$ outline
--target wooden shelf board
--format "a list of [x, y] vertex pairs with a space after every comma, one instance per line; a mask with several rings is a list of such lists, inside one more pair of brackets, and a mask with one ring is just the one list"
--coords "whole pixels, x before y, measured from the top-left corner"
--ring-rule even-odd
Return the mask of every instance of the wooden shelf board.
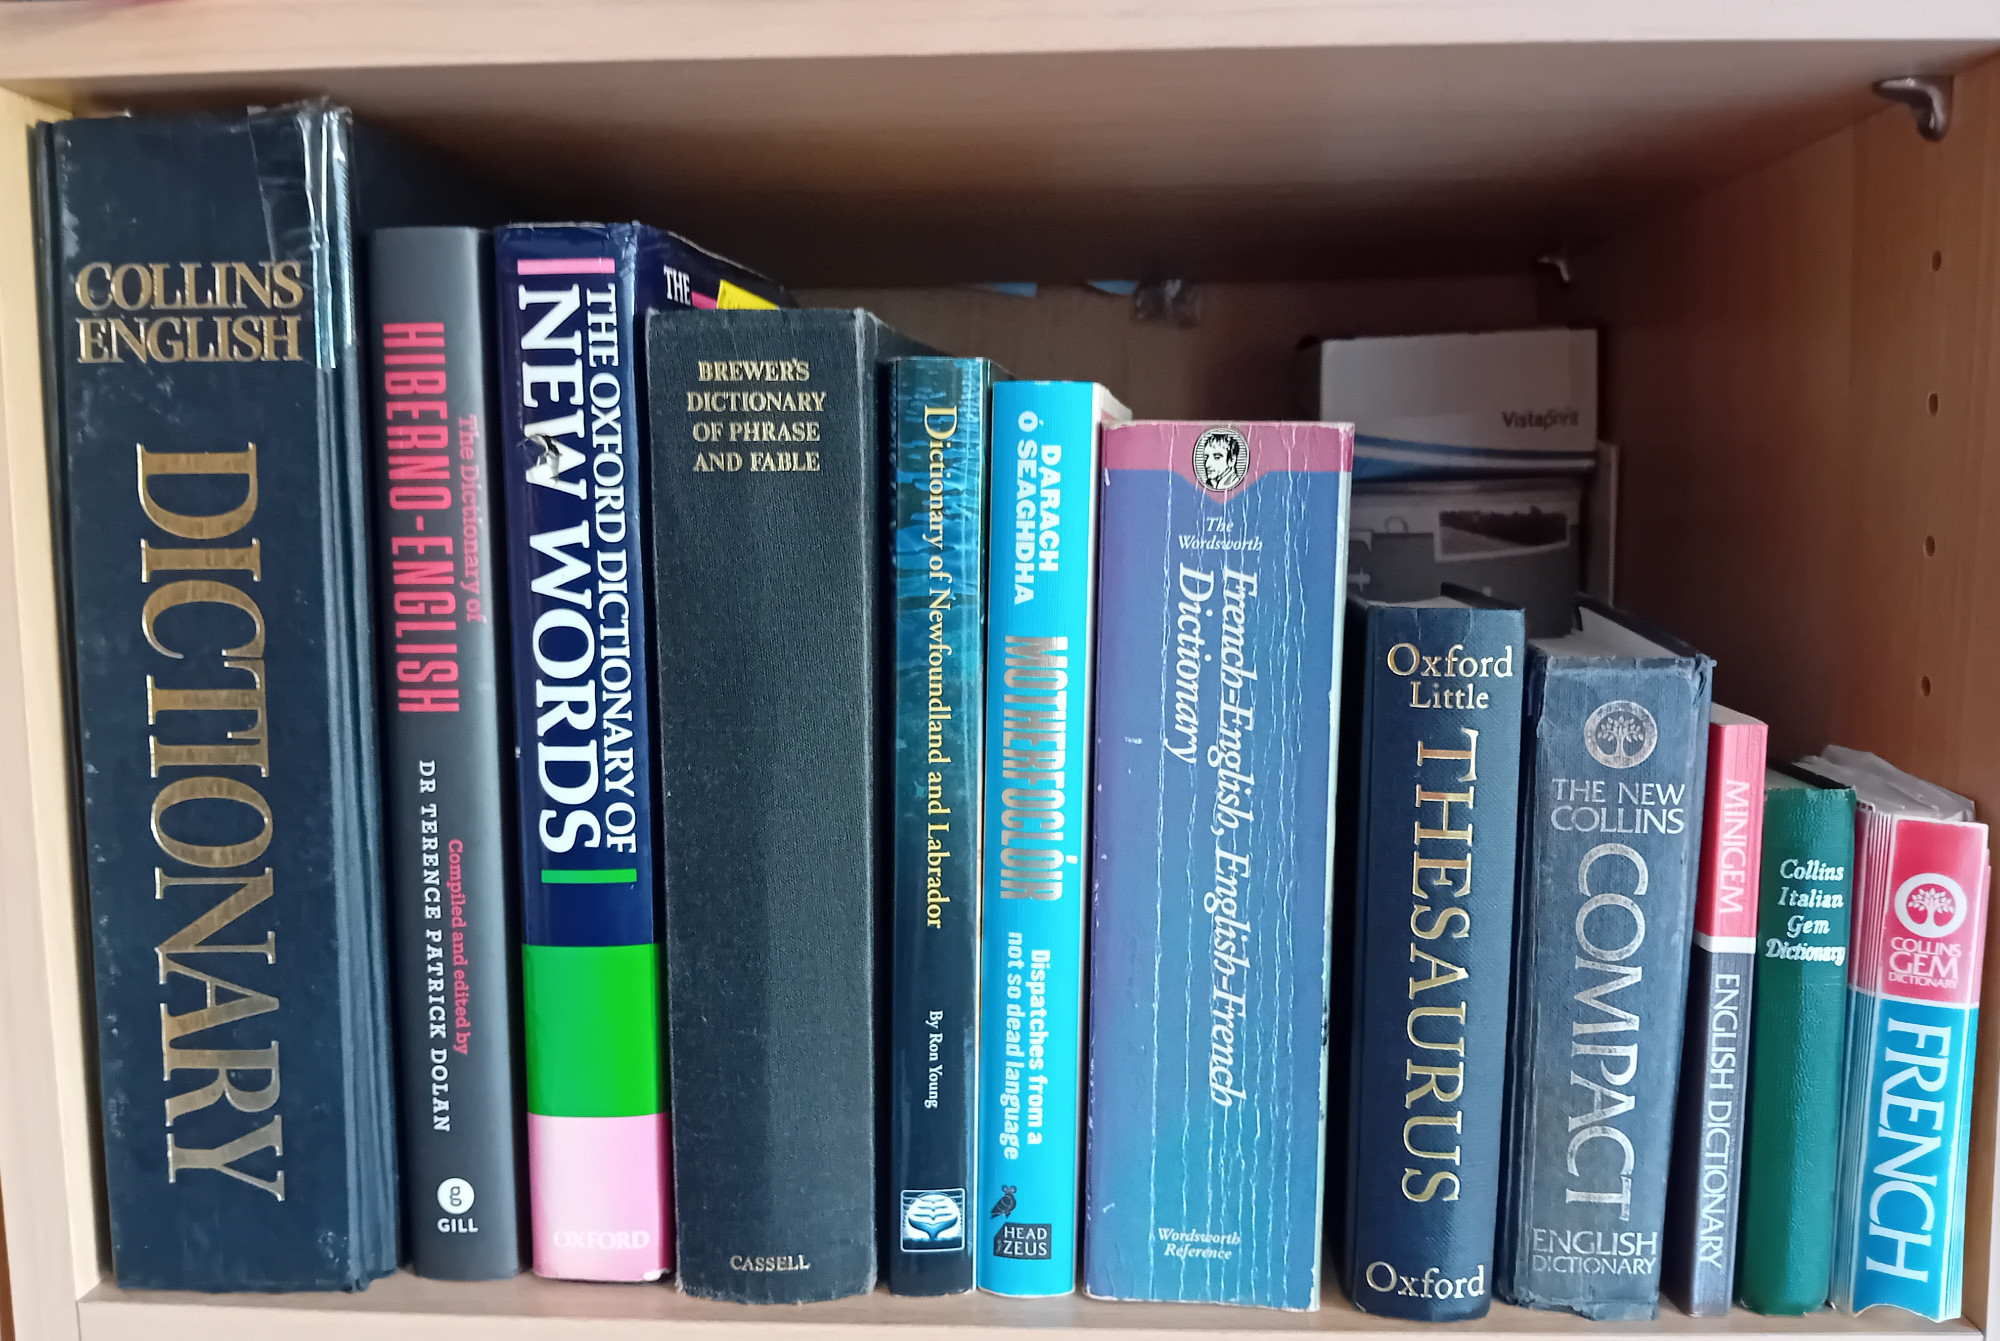
[[[667, 1285], [597, 1285], [545, 1280], [526, 1275], [502, 1282], [463, 1284], [427, 1281], [400, 1272], [354, 1295], [192, 1296], [98, 1288], [79, 1303], [83, 1341], [171, 1341], [182, 1336], [283, 1335], [290, 1341], [365, 1333], [374, 1341], [465, 1338], [505, 1341], [532, 1334], [534, 1341], [609, 1341], [668, 1332], [679, 1341], [748, 1337], [826, 1341], [862, 1335], [908, 1341], [949, 1336], [954, 1341], [1013, 1338], [1030, 1331], [1094, 1332], [1119, 1341], [1181, 1341], [1194, 1336], [1233, 1341], [1290, 1336], [1379, 1336], [1420, 1331], [1412, 1324], [1359, 1313], [1333, 1290], [1320, 1312], [1308, 1314], [1203, 1306], [1123, 1304], [1081, 1298], [1013, 1300], [978, 1294], [936, 1299], [895, 1298], [886, 1292], [820, 1305], [751, 1307], [691, 1299]], [[1692, 1319], [1666, 1305], [1653, 1323], [1596, 1324], [1574, 1316], [1496, 1305], [1487, 1319], [1452, 1328], [1452, 1335], [1492, 1335], [1522, 1341], [1613, 1334], [1751, 1338], [1819, 1337], [1843, 1341], [1906, 1341], [1915, 1336], [1957, 1341], [1979, 1334], [1967, 1323], [1932, 1324], [1896, 1310], [1879, 1309], [1859, 1318], [1827, 1311], [1798, 1318], [1767, 1318], [1738, 1310], [1721, 1319]]]
[[1990, 42], [2000, 38], [2000, 15], [1987, 0], [1931, 0], [1921, 5], [1890, 5], [1867, 0], [1686, 0], [1670, 6], [1644, 0], [1225, 0], [967, 0], [947, 6], [918, 0], [577, 0], [555, 8], [542, 0], [180, 0], [175, 4], [115, 5], [67, 0], [0, 9], [0, 80], [129, 78], [392, 67], [1083, 52], [1613, 42]]
[[1876, 77], [1958, 68], [2000, 47], [2000, 6], [1981, 0], [1892, 5], [1854, 0], [1689, 0], [1668, 7], [1632, 0], [982, 0], [942, 6], [923, 0], [593, 0], [552, 9], [540, 0], [192, 0], [125, 6], [60, 0], [0, 6], [0, 85], [79, 108], [229, 104], [323, 94], [484, 168], [521, 192], [525, 213], [644, 217], [686, 231], [796, 284], [842, 285], [1161, 276], [1257, 280], [1526, 269], [1542, 252], [1586, 246], [1647, 211], [1789, 152], [1864, 115]]

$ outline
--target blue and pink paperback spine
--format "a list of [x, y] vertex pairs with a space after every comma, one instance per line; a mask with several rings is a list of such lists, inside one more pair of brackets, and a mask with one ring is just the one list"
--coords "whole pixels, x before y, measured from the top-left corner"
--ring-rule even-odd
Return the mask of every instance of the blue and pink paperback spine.
[[1990, 878], [1987, 826], [1968, 818], [1934, 819], [1900, 811], [1863, 777], [1857, 779], [1857, 881], [1849, 970], [1847, 1056], [1834, 1223], [1833, 1303], [1852, 1312], [1887, 1303], [1939, 1322], [1960, 1317], [1974, 1060]]
[[1075, 1290], [1081, 1097], [1085, 904], [1088, 874], [1090, 720], [1095, 615], [1096, 481], [1101, 429], [1130, 415], [1104, 388], [1089, 383], [1001, 382], [993, 389], [985, 803], [977, 1195], [970, 1210], [978, 1287], [1007, 1296], [1051, 1296]]
[[655, 1042], [659, 1031], [650, 722], [638, 507], [642, 453], [636, 337], [641, 304], [658, 300], [635, 225], [502, 228], [494, 236], [503, 416], [500, 457], [506, 497], [523, 884], [523, 975], [531, 1232], [534, 1270], [545, 1276], [607, 1280], [655, 1280], [671, 1263], [666, 1104]]
[[1315, 1309], [1319, 1306], [1332, 908], [1331, 840], [1352, 428], [1334, 424], [1151, 422], [1105, 431], [1092, 914], [1089, 1154], [1085, 1232], [1085, 1288], [1094, 1297]]

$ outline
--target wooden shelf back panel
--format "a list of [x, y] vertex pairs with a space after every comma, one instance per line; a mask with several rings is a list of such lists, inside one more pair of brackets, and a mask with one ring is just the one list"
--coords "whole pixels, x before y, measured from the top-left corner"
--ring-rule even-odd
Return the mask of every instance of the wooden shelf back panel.
[[[1619, 590], [1624, 602], [1684, 634], [1718, 659], [1716, 698], [1771, 721], [1773, 757], [1793, 757], [1831, 742], [1874, 751], [1897, 765], [1972, 797], [1987, 822], [2000, 822], [2000, 698], [1993, 693], [2000, 648], [2000, 205], [2000, 62], [1959, 77], [1953, 126], [1941, 144], [1920, 140], [1906, 111], [1891, 109], [1718, 191], [1588, 256], [1560, 314], [1606, 325], [1606, 433], [1623, 444]], [[2000, 1009], [1983, 1011], [1968, 1204], [1965, 1312], [1983, 1324], [1995, 1289], [1994, 1156], [2000, 1069]], [[2000, 973], [1987, 974], [1987, 997], [2000, 990]]]
[[2000, 9], [1972, 0], [1923, 5], [1702, 0], [1654, 12], [1638, 1], [1413, 0], [1406, 4], [1185, 0], [1134, 7], [1109, 0], [987, 0], [943, 7], [910, 0], [594, 0], [552, 11], [537, 0], [193, 0], [125, 7], [64, 1], [0, 5], [0, 84], [83, 109], [267, 101], [322, 93], [481, 165], [522, 191], [530, 212], [643, 217], [689, 232], [797, 284], [891, 284], [1158, 276], [1263, 279], [1524, 270], [1540, 252], [1590, 243], [1646, 211], [1770, 160], [1864, 114], [1873, 78], [1957, 67], [2000, 46]]
[[906, 334], [948, 353], [989, 356], [1017, 377], [1099, 380], [1142, 418], [1292, 418], [1305, 412], [1293, 359], [1300, 340], [1316, 337], [1494, 330], [1533, 326], [1538, 322], [1537, 287], [1528, 274], [1460, 278], [1203, 285], [1197, 290], [1198, 320], [1190, 327], [1135, 321], [1132, 299], [1077, 286], [1046, 286], [1032, 299], [967, 288], [806, 290], [799, 299], [810, 306], [867, 307]]

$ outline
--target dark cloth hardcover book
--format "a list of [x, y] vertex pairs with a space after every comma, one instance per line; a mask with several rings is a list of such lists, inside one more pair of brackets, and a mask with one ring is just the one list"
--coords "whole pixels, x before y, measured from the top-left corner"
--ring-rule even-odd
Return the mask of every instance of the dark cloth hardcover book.
[[670, 233], [637, 224], [539, 224], [506, 226], [494, 235], [502, 422], [500, 469], [505, 485], [523, 896], [523, 979], [531, 1228], [535, 1271], [564, 1279], [654, 1280], [671, 1267], [667, 1110], [661, 1044], [655, 772], [649, 601], [644, 578], [647, 415], [641, 364], [644, 314], [655, 307], [769, 307], [789, 300], [783, 289]]
[[1526, 650], [1524, 611], [1448, 595], [1409, 603], [1354, 602], [1350, 617], [1364, 632], [1349, 642], [1361, 713], [1355, 764], [1355, 815], [1339, 840], [1358, 849], [1341, 865], [1357, 920], [1352, 946], [1354, 1031], [1342, 1272], [1349, 1295], [1363, 1312], [1430, 1322], [1484, 1317], [1490, 1305], [1505, 1071]]
[[445, 172], [409, 173], [404, 153], [352, 126], [346, 112], [315, 103], [236, 114], [78, 119], [38, 128], [38, 171], [57, 530], [95, 983], [107, 1209], [115, 1275], [121, 1287], [220, 1290], [356, 1289], [397, 1264], [396, 1162], [366, 515], [369, 486], [352, 238], [377, 224], [480, 220], [484, 203], [459, 193]]
[[367, 241], [375, 531], [376, 619], [382, 689], [382, 811], [387, 845], [406, 1249], [416, 1275], [480, 1281], [515, 1275], [524, 1266], [523, 1136], [515, 1025], [515, 909], [503, 716], [511, 716], [502, 660], [503, 571], [497, 546], [490, 466], [494, 420], [488, 260], [485, 234], [469, 227], [380, 230]]
[[1506, 1302], [1575, 1312], [1599, 1320], [1652, 1318], [1657, 1311], [1668, 1168], [1683, 1030], [1705, 774], [1712, 661], [1596, 601], [1583, 600], [1576, 633], [1529, 642], [1516, 947], [1496, 1266], [1497, 1293]]
[[1750, 1054], [1748, 1126], [1742, 1180], [1736, 1298], [1759, 1314], [1800, 1315], [1825, 1306], [1831, 1286], [1843, 1067], [1846, 1054], [1848, 968], [1856, 857], [1855, 793], [1851, 787], [1794, 769], [1771, 769], [1766, 778], [1754, 1016]]
[[1716, 704], [1711, 710], [1699, 881], [1687, 995], [1686, 1028], [1670, 1176], [1667, 1235], [1663, 1248], [1663, 1291], [1689, 1316], [1722, 1316], [1729, 1311], [1733, 1294], [1756, 944], [1767, 730], [1765, 723]]
[[890, 919], [889, 1136], [885, 1273], [891, 1292], [923, 1296], [964, 1292], [974, 1285], [967, 1193], [971, 1186], [979, 972], [980, 844], [986, 586], [984, 568], [989, 416], [994, 370], [985, 359], [918, 357], [893, 362], [889, 416], [894, 435], [894, 653], [893, 902]]
[[651, 469], [663, 824], [679, 1282], [688, 1294], [748, 1302], [806, 1302], [867, 1292], [877, 1273], [875, 983], [877, 904], [887, 896], [889, 453], [884, 449], [887, 360], [926, 352], [863, 311], [654, 313], [647, 333], [653, 440]]

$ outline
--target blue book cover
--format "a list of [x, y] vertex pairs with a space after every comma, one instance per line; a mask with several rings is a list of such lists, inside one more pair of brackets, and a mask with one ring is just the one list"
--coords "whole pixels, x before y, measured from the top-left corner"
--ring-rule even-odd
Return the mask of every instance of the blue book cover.
[[1130, 416], [1102, 387], [1089, 383], [1001, 382], [994, 387], [990, 527], [982, 948], [977, 1195], [972, 1206], [977, 1285], [1001, 1295], [1044, 1296], [1071, 1293], [1076, 1285], [1085, 911], [1088, 845], [1091, 684], [1094, 646], [1097, 467], [1102, 426]]
[[985, 605], [983, 569], [991, 365], [981, 358], [909, 357], [892, 363], [889, 415], [895, 437], [894, 802], [888, 1189], [896, 1237], [884, 1246], [888, 1285], [894, 1293], [932, 1295], [969, 1291], [975, 1281], [966, 1203], [972, 1180], [978, 996]]
[[637, 337], [644, 310], [662, 306], [771, 306], [754, 277], [668, 234], [636, 225], [510, 225], [494, 236], [502, 422], [498, 467], [504, 483], [523, 894], [522, 954], [531, 1230], [535, 1271], [567, 1279], [657, 1279], [671, 1264], [655, 868], [655, 767], [642, 541], [646, 423]]
[[1669, 1161], [1685, 1014], [1707, 752], [1712, 662], [1694, 650], [1586, 599], [1577, 631], [1561, 638], [1531, 640], [1526, 688], [1517, 931], [1495, 1274], [1498, 1297], [1523, 1306], [1566, 1309], [1597, 1320], [1651, 1319], [1657, 1312]]
[[1347, 425], [1143, 422], [1105, 432], [1092, 915], [1089, 1150], [1085, 1231], [1085, 1287], [1094, 1297], [1315, 1309], [1319, 1306], [1332, 907], [1331, 833], [1352, 435]]
[[1360, 702], [1352, 822], [1338, 841], [1355, 849], [1343, 864], [1344, 895], [1355, 909], [1353, 1047], [1343, 1276], [1348, 1292], [1361, 1311], [1416, 1320], [1445, 1321], [1482, 1317], [1490, 1308], [1513, 922], [1526, 633], [1523, 611], [1449, 596], [1404, 604], [1354, 603], [1366, 631], [1351, 641]]

